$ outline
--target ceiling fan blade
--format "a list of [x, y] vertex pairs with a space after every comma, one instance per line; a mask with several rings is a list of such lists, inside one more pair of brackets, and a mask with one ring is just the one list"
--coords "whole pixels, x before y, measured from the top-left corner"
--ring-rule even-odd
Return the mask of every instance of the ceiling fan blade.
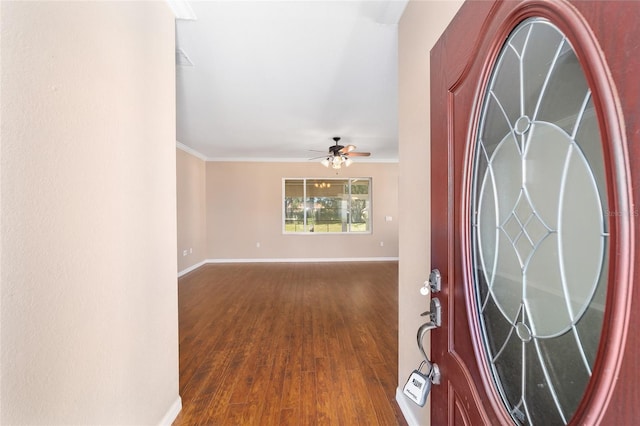
[[310, 158], [307, 160], [314, 160], [322, 158], [326, 158], [330, 156], [331, 156], [331, 154], [327, 155], [327, 154], [324, 155]]
[[345, 155], [350, 157], [363, 156], [369, 156], [372, 154], [368, 152], [353, 152], [353, 151], [351, 152], [345, 153]]
[[352, 145], [347, 145], [343, 147], [339, 150], [339, 152], [345, 154], [354, 151], [356, 148], [356, 146]]

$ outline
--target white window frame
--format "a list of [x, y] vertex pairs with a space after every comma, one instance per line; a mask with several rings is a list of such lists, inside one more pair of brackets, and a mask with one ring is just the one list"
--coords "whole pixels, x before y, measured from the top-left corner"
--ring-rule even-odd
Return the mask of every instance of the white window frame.
[[[372, 234], [373, 222], [373, 181], [372, 177], [345, 177], [339, 178], [305, 177], [287, 177], [282, 179], [282, 194], [281, 198], [282, 218], [281, 222], [282, 228], [282, 233], [286, 235], [368, 235]], [[303, 209], [303, 222], [305, 229], [304, 231], [286, 231], [286, 220], [287, 220], [285, 207], [286, 193], [286, 185], [287, 181], [302, 181], [303, 189], [303, 194], [302, 198], [306, 204], [307, 194], [307, 180], [321, 180], [326, 182], [335, 181], [348, 181], [349, 185], [348, 204], [347, 210], [350, 211], [352, 198], [351, 189], [352, 182], [365, 180], [368, 181], [368, 196], [369, 200], [368, 207], [368, 229], [365, 231], [350, 231], [351, 225], [349, 214], [348, 231], [334, 232], [315, 232], [307, 229], [307, 209]]]

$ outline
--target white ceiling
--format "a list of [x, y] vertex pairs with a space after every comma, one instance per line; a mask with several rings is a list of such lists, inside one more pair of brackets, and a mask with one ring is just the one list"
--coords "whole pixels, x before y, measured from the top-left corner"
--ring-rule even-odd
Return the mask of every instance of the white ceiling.
[[[305, 161], [326, 152], [334, 136], [342, 137], [341, 144], [355, 144], [358, 151], [372, 152], [371, 158], [358, 157], [355, 161], [398, 161], [397, 122], [397, 24], [407, 1], [237, 1], [188, 1], [196, 20], [176, 19], [177, 137], [178, 142], [213, 160]], [[194, 66], [179, 65], [185, 60], [184, 53]]]

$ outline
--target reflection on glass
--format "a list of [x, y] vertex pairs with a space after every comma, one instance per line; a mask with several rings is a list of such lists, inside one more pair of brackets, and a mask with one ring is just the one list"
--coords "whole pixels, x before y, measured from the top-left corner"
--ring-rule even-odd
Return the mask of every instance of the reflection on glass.
[[321, 180], [307, 179], [307, 221], [310, 232], [348, 232], [348, 219], [347, 214], [348, 208], [349, 180]]
[[607, 202], [603, 156], [597, 119], [591, 100], [591, 93], [576, 55], [566, 37], [552, 24], [544, 19], [534, 18], [522, 22], [512, 33], [501, 51], [484, 98], [474, 158], [471, 202], [473, 262], [475, 288], [488, 363], [507, 410], [518, 425], [567, 425], [578, 405], [590, 378], [601, 332], [609, 257], [608, 247]]
[[354, 233], [370, 231], [370, 217], [371, 207], [370, 192], [371, 178], [332, 179], [285, 179], [284, 192], [284, 231], [288, 233]]

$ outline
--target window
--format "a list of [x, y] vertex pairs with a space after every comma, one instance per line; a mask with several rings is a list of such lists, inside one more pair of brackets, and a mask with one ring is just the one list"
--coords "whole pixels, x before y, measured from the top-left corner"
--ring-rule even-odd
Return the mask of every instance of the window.
[[300, 178], [298, 179], [284, 179], [283, 228], [285, 233], [368, 233], [371, 229], [370, 221], [371, 213], [371, 198], [370, 194], [371, 178], [325, 179], [316, 179]]

